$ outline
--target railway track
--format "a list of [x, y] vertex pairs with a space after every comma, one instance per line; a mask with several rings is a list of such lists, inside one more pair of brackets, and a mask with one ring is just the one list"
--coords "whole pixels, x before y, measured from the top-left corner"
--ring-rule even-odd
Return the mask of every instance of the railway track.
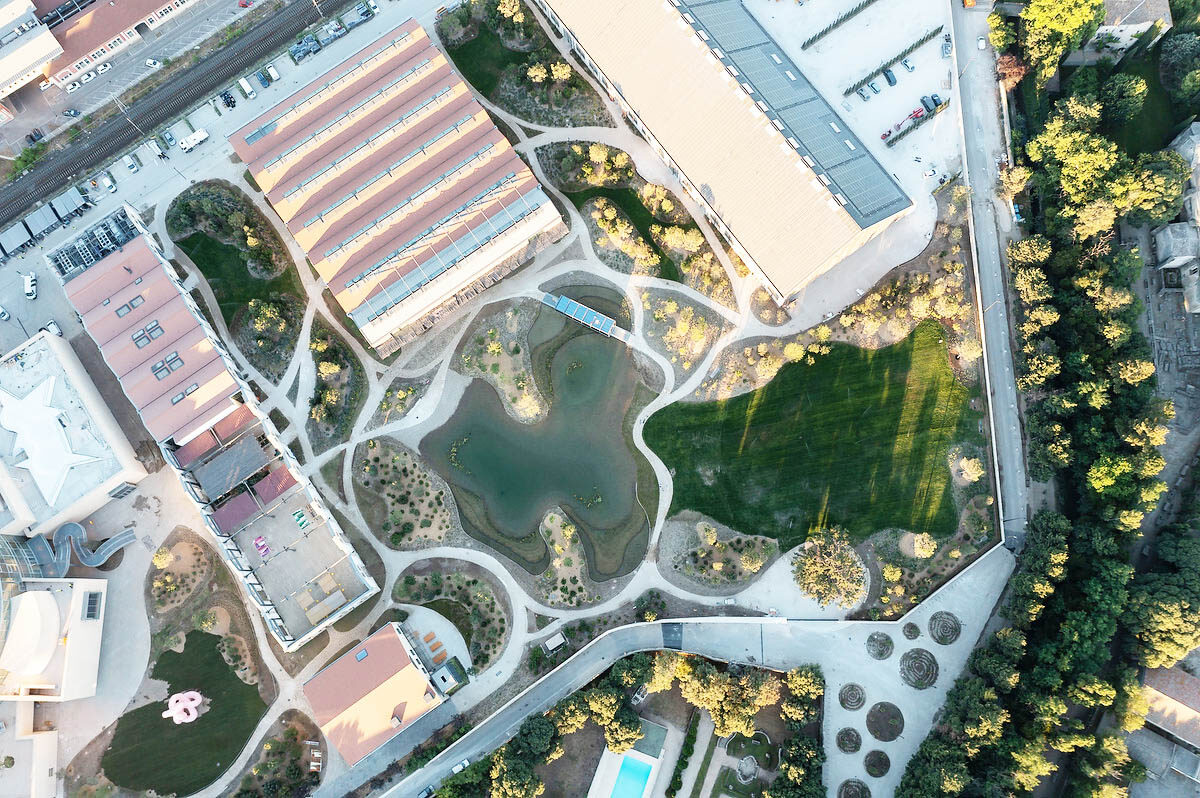
[[354, 0], [294, 0], [274, 13], [261, 19], [228, 45], [204, 57], [197, 63], [128, 106], [128, 115], [113, 115], [63, 149], [54, 151], [21, 177], [0, 189], [0, 228], [25, 215], [38, 200], [48, 199], [77, 179], [115, 158], [142, 138], [139, 128], [148, 132], [177, 117], [203, 99], [226, 86], [264, 58], [286, 46], [308, 27], [345, 6]]

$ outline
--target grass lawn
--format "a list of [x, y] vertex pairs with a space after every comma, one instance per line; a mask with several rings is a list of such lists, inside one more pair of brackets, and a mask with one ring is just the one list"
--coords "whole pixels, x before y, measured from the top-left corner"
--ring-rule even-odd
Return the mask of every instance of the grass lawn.
[[940, 325], [925, 321], [904, 341], [876, 351], [835, 343], [831, 352], [812, 365], [789, 363], [767, 386], [732, 399], [705, 403], [674, 403], [653, 416], [644, 428], [646, 441], [675, 473], [671, 512], [694, 508], [742, 532], [776, 537], [784, 550], [803, 541], [811, 529], [830, 524], [842, 525], [856, 541], [889, 526], [946, 537], [956, 530], [957, 515], [947, 457], [953, 443], [968, 439], [980, 442], [976, 421], [983, 415], [968, 408], [969, 391], [951, 371]]
[[242, 683], [224, 661], [216, 647], [220, 637], [193, 630], [187, 635], [184, 653], [165, 651], [155, 665], [151, 677], [168, 682], [168, 695], [195, 688], [211, 702], [208, 710], [192, 723], [176, 725], [171, 719], [161, 717], [165, 703], [157, 701], [128, 712], [120, 718], [111, 743], [101, 762], [106, 776], [118, 786], [135, 791], [153, 790], [161, 795], [171, 794], [188, 795], [210, 784], [234, 761], [267, 708], [255, 686]]
[[623, 211], [640, 234], [660, 258], [660, 272], [662, 278], [682, 283], [682, 276], [674, 261], [659, 248], [650, 233], [650, 227], [655, 224], [661, 224], [644, 205], [637, 192], [630, 188], [594, 187], [574, 192], [564, 192], [580, 212], [586, 202], [597, 197], [606, 197]]
[[1177, 127], [1185, 118], [1173, 104], [1170, 96], [1159, 80], [1158, 49], [1156, 48], [1142, 57], [1122, 64], [1121, 72], [1142, 77], [1147, 82], [1148, 92], [1141, 112], [1113, 132], [1114, 139], [1128, 152], [1132, 155], [1159, 150], [1168, 145], [1171, 138]]
[[511, 50], [504, 46], [497, 33], [485, 24], [480, 24], [478, 33], [473, 39], [455, 48], [448, 48], [448, 52], [455, 65], [470, 84], [486, 97], [490, 97], [496, 88], [504, 71], [511, 65], [524, 63], [529, 54]]
[[733, 796], [733, 798], [759, 798], [764, 793], [761, 783], [757, 780], [752, 781], [749, 785], [743, 784], [739, 781], [734, 770], [723, 766], [711, 793], [712, 798], [717, 798], [722, 795]]
[[735, 734], [729, 741], [727, 745], [727, 753], [737, 760], [747, 755], [754, 756], [760, 767], [769, 771], [774, 771], [777, 765], [776, 758], [777, 746], [770, 743], [766, 735], [761, 732], [756, 732], [753, 737], [747, 738], [740, 734]]
[[452, 599], [436, 599], [436, 600], [420, 605], [438, 613], [450, 621], [462, 635], [469, 651], [473, 632], [473, 627], [470, 613], [464, 605]]
[[176, 242], [201, 271], [209, 284], [216, 298], [226, 324], [232, 326], [233, 318], [237, 311], [247, 306], [251, 299], [265, 299], [282, 294], [290, 294], [299, 299], [305, 296], [295, 269], [289, 268], [272, 280], [264, 280], [252, 277], [246, 266], [246, 253], [234, 246], [223, 243], [202, 232], [196, 232]]

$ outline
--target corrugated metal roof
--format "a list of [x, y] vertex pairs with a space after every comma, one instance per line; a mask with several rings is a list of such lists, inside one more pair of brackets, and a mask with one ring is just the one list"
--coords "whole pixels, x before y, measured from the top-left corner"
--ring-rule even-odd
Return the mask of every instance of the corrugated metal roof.
[[0, 232], [0, 245], [6, 253], [11, 255], [19, 248], [30, 242], [32, 238], [22, 221], [18, 221], [9, 227]]
[[35, 236], [41, 235], [59, 225], [59, 220], [50, 205], [42, 205], [26, 216], [24, 220], [27, 228]]

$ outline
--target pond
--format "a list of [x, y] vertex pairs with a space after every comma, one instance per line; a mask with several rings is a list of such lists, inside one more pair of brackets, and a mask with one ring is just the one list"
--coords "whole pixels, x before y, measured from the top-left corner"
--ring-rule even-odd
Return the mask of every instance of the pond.
[[[657, 492], [648, 463], [633, 452], [628, 427], [651, 393], [641, 385], [631, 356], [622, 344], [563, 319], [560, 326], [544, 316], [554, 312], [544, 309], [530, 336], [536, 373], [541, 364], [550, 383], [542, 393], [553, 399], [545, 420], [533, 425], [519, 423], [508, 416], [495, 390], [483, 380], [472, 381], [450, 421], [424, 438], [420, 452], [450, 483], [466, 530], [511, 557], [533, 573], [541, 573], [549, 563], [549, 552], [537, 529], [549, 509], [559, 505], [581, 531], [591, 576], [598, 580], [626, 573], [640, 563], [649, 531], [646, 515], [654, 516]], [[643, 484], [634, 496], [641, 470]]]

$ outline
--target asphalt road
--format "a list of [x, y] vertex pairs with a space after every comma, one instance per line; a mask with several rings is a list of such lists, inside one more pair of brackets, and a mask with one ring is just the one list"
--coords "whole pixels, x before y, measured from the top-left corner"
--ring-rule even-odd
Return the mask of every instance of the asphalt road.
[[266, 17], [225, 47], [209, 55], [174, 79], [156, 88], [129, 106], [128, 117], [117, 115], [106, 120], [68, 147], [53, 152], [22, 177], [0, 189], [0, 228], [25, 215], [37, 201], [50, 198], [72, 182], [107, 164], [144, 137], [140, 130], [149, 134], [160, 125], [173, 119], [246, 72], [263, 59], [294, 41], [301, 32], [322, 18], [350, 4], [353, 0], [294, 0], [275, 13]]
[[1023, 440], [1016, 389], [1009, 307], [1006, 300], [1005, 272], [1000, 250], [999, 223], [1012, 215], [994, 194], [999, 174], [996, 160], [1007, 159], [995, 73], [995, 55], [990, 45], [979, 51], [977, 39], [988, 34], [987, 10], [965, 9], [956, 1], [951, 4], [965, 142], [965, 170], [968, 184], [974, 189], [971, 203], [977, 259], [979, 299], [983, 317], [989, 396], [994, 423], [993, 447], [998, 461], [1003, 522], [1008, 544], [1018, 550], [1023, 546], [1028, 502]]

